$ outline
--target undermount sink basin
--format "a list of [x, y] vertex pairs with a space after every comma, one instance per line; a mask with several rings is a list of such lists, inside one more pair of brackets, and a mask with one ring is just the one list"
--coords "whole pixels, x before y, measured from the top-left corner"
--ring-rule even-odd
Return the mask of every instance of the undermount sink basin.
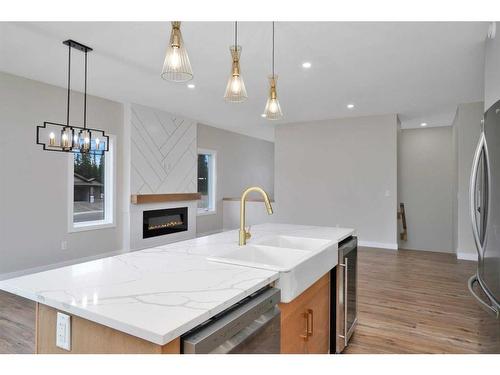
[[328, 240], [320, 239], [278, 235], [267, 237], [257, 241], [216, 256], [207, 257], [207, 260], [211, 261], [255, 268], [267, 269], [279, 272], [280, 276], [276, 284], [281, 290], [281, 302], [286, 303], [291, 301], [327, 272], [337, 265], [338, 245]]
[[275, 236], [269, 237], [256, 243], [256, 244], [260, 245], [276, 247], [281, 248], [294, 249], [307, 251], [311, 251], [318, 250], [327, 245], [330, 241], [326, 240], [310, 238], [296, 237], [279, 235]]

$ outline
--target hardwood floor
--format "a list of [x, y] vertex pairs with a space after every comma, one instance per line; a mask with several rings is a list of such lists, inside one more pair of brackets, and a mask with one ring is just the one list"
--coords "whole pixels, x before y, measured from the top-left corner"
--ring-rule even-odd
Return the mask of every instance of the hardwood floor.
[[475, 272], [476, 262], [457, 260], [453, 254], [406, 250], [397, 251], [368, 248], [359, 248], [359, 275], [358, 326], [345, 353], [500, 353], [500, 322], [481, 309], [469, 292], [467, 286], [467, 280]]
[[[459, 261], [451, 254], [404, 250], [397, 251], [368, 248], [359, 248], [359, 324], [345, 353], [500, 353], [500, 322], [482, 310], [469, 293], [466, 284], [469, 277], [475, 272], [476, 263], [468, 261]], [[35, 311], [34, 303], [7, 293], [0, 292], [0, 353], [34, 353], [34, 333]]]
[[1, 291], [0, 292], [0, 354], [29, 354], [34, 353], [35, 341], [35, 303], [29, 300]]

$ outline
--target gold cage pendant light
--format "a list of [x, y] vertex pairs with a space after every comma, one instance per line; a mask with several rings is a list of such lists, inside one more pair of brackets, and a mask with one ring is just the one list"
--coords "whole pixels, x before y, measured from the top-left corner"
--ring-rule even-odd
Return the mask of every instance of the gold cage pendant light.
[[191, 80], [193, 77], [192, 69], [182, 36], [180, 29], [181, 21], [174, 21], [172, 24], [172, 29], [170, 39], [165, 58], [161, 77], [166, 80], [176, 82], [185, 82]]
[[247, 99], [247, 93], [243, 79], [241, 74], [240, 63], [240, 59], [242, 47], [237, 44], [237, 22], [235, 22], [235, 41], [234, 45], [230, 47], [230, 51], [232, 59], [232, 63], [231, 74], [228, 80], [224, 96], [224, 98], [227, 102], [236, 103], [240, 103]]
[[272, 74], [269, 78], [269, 86], [270, 84], [269, 94], [263, 115], [266, 119], [271, 120], [278, 120], [284, 117], [281, 108], [277, 95], [277, 88], [276, 90], [277, 82], [277, 76], [274, 69], [275, 63], [275, 32], [274, 21], [272, 24]]

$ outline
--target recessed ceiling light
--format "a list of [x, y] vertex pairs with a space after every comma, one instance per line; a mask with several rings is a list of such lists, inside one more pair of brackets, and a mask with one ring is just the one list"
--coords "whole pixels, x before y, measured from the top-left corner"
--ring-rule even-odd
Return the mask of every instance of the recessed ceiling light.
[[311, 68], [312, 64], [309, 62], [304, 62], [302, 65], [302, 67], [307, 69]]
[[423, 127], [427, 126], [427, 123], [424, 122], [419, 125]]
[[354, 104], [348, 104], [347, 107], [349, 109], [353, 109], [354, 108]]
[[261, 116], [262, 117], [264, 118], [267, 117], [265, 113], [262, 113]]
[[193, 83], [189, 84], [186, 86], [190, 89], [194, 89], [196, 87], [195, 84], [191, 84]]

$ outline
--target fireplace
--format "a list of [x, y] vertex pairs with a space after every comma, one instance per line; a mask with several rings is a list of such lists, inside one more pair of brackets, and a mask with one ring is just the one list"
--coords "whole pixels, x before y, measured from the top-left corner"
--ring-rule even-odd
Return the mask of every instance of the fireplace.
[[188, 207], [182, 207], [178, 208], [174, 208], [143, 211], [143, 238], [147, 238], [165, 235], [189, 230], [188, 229]]

